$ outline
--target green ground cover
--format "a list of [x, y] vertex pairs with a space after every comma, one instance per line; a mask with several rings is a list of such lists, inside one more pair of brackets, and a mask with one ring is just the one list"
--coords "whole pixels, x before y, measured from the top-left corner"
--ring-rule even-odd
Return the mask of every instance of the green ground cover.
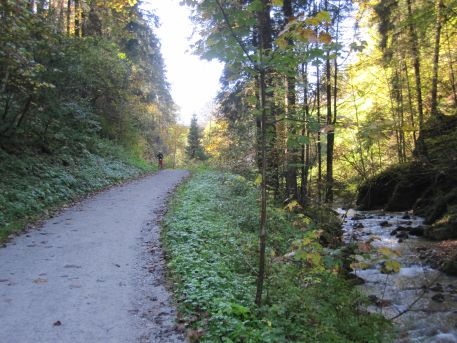
[[13, 153], [8, 153], [0, 148], [0, 242], [5, 240], [9, 235], [20, 230], [28, 223], [44, 217], [53, 209], [113, 184], [138, 176], [152, 170], [144, 161], [130, 157], [127, 152], [107, 141], [99, 140], [92, 151], [88, 151], [84, 146], [71, 148], [65, 147], [57, 150], [51, 154], [43, 153], [28, 149]]
[[[199, 171], [179, 190], [165, 219], [163, 237], [171, 279], [173, 281], [181, 318], [187, 327], [189, 339], [196, 341], [213, 342], [384, 342], [390, 325], [379, 316], [369, 315], [365, 312], [365, 299], [336, 273], [341, 263], [335, 250], [322, 247], [319, 243], [321, 226], [305, 215], [270, 207], [268, 227], [269, 234], [267, 274], [263, 305], [260, 309], [254, 305], [257, 257], [258, 193], [254, 184], [239, 176], [211, 171]], [[293, 258], [283, 256], [294, 250]]]

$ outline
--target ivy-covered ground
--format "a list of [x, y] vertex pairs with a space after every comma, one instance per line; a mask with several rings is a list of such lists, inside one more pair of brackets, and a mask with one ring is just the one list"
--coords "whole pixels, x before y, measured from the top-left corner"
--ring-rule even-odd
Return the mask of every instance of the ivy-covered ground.
[[0, 242], [4, 240], [12, 233], [22, 229], [26, 224], [45, 216], [53, 209], [93, 192], [130, 178], [135, 177], [153, 169], [143, 161], [132, 157], [127, 152], [107, 141], [97, 140], [97, 146], [90, 151], [83, 146], [64, 147], [52, 153], [44, 153], [27, 148], [27, 149], [8, 153], [0, 148]]
[[319, 243], [322, 229], [326, 224], [319, 224], [303, 211], [290, 211], [291, 207], [285, 210], [269, 207], [269, 220], [268, 265], [263, 305], [260, 309], [254, 305], [257, 256], [258, 194], [255, 184], [239, 176], [211, 171], [201, 171], [196, 173], [190, 181], [180, 189], [164, 222], [163, 240], [165, 247], [170, 274], [179, 308], [181, 325], [186, 327], [190, 341], [214, 342], [386, 342], [390, 325], [380, 317], [366, 314], [365, 299], [337, 274], [341, 264], [336, 250], [324, 249]]

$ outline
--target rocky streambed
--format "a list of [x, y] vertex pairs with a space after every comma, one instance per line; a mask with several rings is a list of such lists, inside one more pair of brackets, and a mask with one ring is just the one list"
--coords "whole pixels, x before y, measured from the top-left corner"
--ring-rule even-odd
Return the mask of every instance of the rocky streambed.
[[344, 220], [344, 239], [347, 244], [354, 243], [359, 249], [355, 263], [355, 273], [363, 290], [367, 293], [372, 303], [367, 310], [380, 313], [394, 322], [396, 330], [396, 342], [425, 342], [436, 343], [457, 342], [457, 277], [448, 275], [438, 270], [440, 250], [433, 243], [422, 238], [424, 227], [422, 218], [406, 213], [363, 212], [351, 210], [346, 211], [339, 209], [339, 214]]

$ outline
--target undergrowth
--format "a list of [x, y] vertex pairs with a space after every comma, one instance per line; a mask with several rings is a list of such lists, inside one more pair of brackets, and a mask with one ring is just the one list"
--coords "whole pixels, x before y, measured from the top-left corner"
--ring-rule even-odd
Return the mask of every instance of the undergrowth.
[[110, 143], [99, 139], [91, 152], [84, 147], [64, 147], [49, 154], [35, 151], [29, 148], [13, 153], [8, 153], [0, 148], [0, 243], [12, 233], [22, 229], [27, 223], [43, 217], [50, 210], [108, 186], [139, 175], [151, 171], [151, 167], [141, 160], [133, 157], [121, 148]]
[[268, 217], [268, 263], [263, 305], [259, 309], [254, 305], [258, 242], [257, 234], [258, 218], [258, 193], [254, 184], [239, 176], [199, 170], [189, 182], [180, 189], [164, 222], [163, 240], [181, 318], [187, 327], [188, 336], [192, 341], [213, 342], [383, 342], [389, 325], [383, 318], [365, 313], [365, 299], [336, 273], [341, 263], [335, 251], [321, 246], [322, 227], [303, 211], [287, 210], [270, 207]]

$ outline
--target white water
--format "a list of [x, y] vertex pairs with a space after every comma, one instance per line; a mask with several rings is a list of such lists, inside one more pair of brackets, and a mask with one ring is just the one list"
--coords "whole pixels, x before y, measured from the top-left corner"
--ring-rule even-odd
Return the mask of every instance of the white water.
[[[396, 336], [395, 342], [402, 343], [416, 342], [445, 343], [457, 342], [457, 278], [449, 276], [422, 263], [419, 257], [421, 249], [425, 249], [428, 244], [426, 240], [411, 235], [401, 242], [391, 232], [399, 226], [408, 227], [416, 227], [423, 226], [423, 219], [415, 216], [409, 215], [404, 218], [404, 213], [397, 213], [343, 211], [337, 210], [344, 219], [344, 242], [369, 242], [373, 249], [369, 253], [372, 259], [368, 269], [355, 271], [356, 275], [364, 280], [365, 284], [360, 287], [369, 295], [376, 296], [378, 305], [369, 306], [368, 311], [381, 313], [387, 318], [395, 318]], [[399, 273], [385, 274], [380, 273], [381, 264], [386, 258], [376, 261], [377, 251], [381, 246], [397, 252], [399, 256], [394, 256], [387, 259], [399, 261], [401, 267]], [[387, 220], [389, 227], [379, 225]]]

